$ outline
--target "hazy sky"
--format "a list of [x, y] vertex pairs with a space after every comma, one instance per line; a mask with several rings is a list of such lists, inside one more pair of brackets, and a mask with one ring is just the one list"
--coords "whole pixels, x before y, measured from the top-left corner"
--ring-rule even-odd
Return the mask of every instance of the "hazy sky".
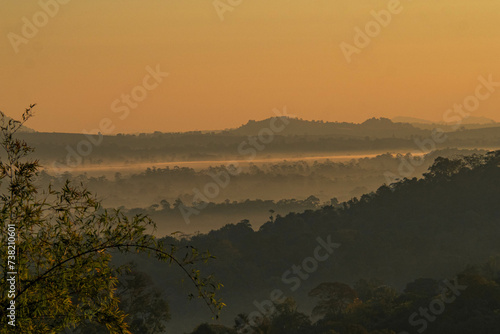
[[[79, 132], [98, 128], [102, 118], [109, 118], [117, 132], [204, 130], [234, 127], [253, 119], [261, 119], [273, 116], [272, 109], [287, 106], [290, 113], [305, 119], [360, 122], [369, 117], [408, 116], [439, 120], [447, 109], [475, 92], [479, 76], [492, 74], [500, 82], [500, 0], [401, 0], [401, 13], [392, 15], [392, 21], [372, 38], [369, 46], [352, 55], [352, 62], [348, 63], [340, 48], [342, 42], [354, 45], [355, 27], [364, 28], [373, 18], [370, 12], [386, 9], [393, 0], [245, 0], [223, 15], [222, 21], [211, 0], [73, 0], [59, 6], [59, 11], [45, 22], [40, 3], [52, 3], [56, 0], [22, 1], [0, 0], [0, 110], [16, 117], [31, 103], [38, 103], [37, 116], [28, 125], [40, 131]], [[159, 85], [151, 78], [146, 81], [147, 97], [131, 109], [119, 100], [123, 94], [130, 94], [135, 89], [136, 96], [141, 96], [144, 76], [157, 66], [168, 74]], [[500, 88], [498, 92], [482, 103], [474, 114], [499, 120]], [[31, 31], [23, 18], [40, 25], [37, 32]], [[220, 0], [226, 4], [237, 0]]]

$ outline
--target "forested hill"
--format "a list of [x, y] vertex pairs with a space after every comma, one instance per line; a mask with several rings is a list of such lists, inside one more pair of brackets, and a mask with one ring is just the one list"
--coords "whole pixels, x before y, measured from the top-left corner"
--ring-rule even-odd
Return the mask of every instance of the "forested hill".
[[[208, 249], [218, 258], [207, 270], [213, 271], [225, 285], [222, 296], [227, 304], [231, 306], [226, 313], [225, 318], [229, 323], [238, 312], [252, 312], [252, 303], [256, 299], [269, 297], [269, 292], [278, 288], [297, 300], [299, 305], [307, 310], [314, 306], [307, 296], [308, 292], [322, 282], [340, 282], [351, 284], [361, 279], [377, 279], [402, 290], [407, 283], [422, 277], [440, 279], [449, 278], [470, 265], [486, 262], [492, 256], [500, 254], [500, 211], [497, 206], [500, 201], [500, 151], [453, 160], [439, 157], [423, 179], [406, 179], [335, 207], [328, 206], [318, 210], [290, 214], [284, 217], [274, 217], [257, 231], [253, 230], [247, 221], [184, 240], [180, 244], [193, 244], [199, 249]], [[319, 264], [317, 269], [301, 282], [299, 289], [292, 292], [289, 285], [283, 278], [283, 274], [295, 264], [301, 264], [305, 258], [312, 256], [314, 250], [318, 245], [317, 237], [328, 238], [341, 245], [328, 260]], [[180, 316], [189, 309], [187, 304], [185, 309], [179, 307]], [[169, 294], [179, 293], [173, 290]]]
[[[281, 122], [287, 126], [280, 133], [280, 135], [296, 135], [329, 136], [363, 138], [367, 136], [377, 138], [389, 138], [393, 137], [400, 138], [405, 138], [409, 136], [413, 136], [426, 135], [425, 131], [406, 123], [395, 123], [386, 118], [371, 118], [362, 123], [333, 122], [315, 121], [311, 121], [294, 118], [288, 118]], [[251, 120], [237, 129], [229, 130], [229, 133], [239, 135], [257, 135], [263, 129], [270, 126], [271, 118], [259, 121], [255, 121]], [[277, 129], [282, 125], [276, 122]]]
[[[500, 251], [500, 210], [497, 205], [500, 201], [500, 151], [483, 156], [472, 156], [454, 160], [439, 157], [423, 179], [406, 179], [390, 186], [382, 186], [374, 193], [364, 195], [359, 199], [355, 198], [336, 208], [328, 206], [318, 210], [278, 217], [262, 226], [259, 231], [253, 233], [245, 223], [227, 227], [193, 239], [196, 243], [201, 242], [211, 249], [211, 240], [227, 239], [241, 253], [261, 253], [264, 262], [290, 258], [294, 252], [299, 255], [314, 245], [317, 236], [331, 235], [334, 240], [342, 245], [337, 261], [341, 261], [342, 270], [336, 273], [348, 278], [355, 276], [378, 276], [387, 280], [406, 281], [418, 274], [430, 276], [443, 275], [450, 270], [459, 270], [463, 265], [483, 259], [496, 251]], [[246, 247], [250, 241], [258, 247]], [[399, 267], [397, 275], [392, 271]]]
[[[448, 127], [442, 140], [429, 142], [434, 136], [433, 128], [419, 129], [410, 124], [394, 123], [388, 119], [370, 119], [360, 124], [311, 121], [288, 118], [251, 121], [236, 129], [214, 132], [161, 133], [121, 134], [114, 135], [100, 134], [91, 135], [62, 133], [23, 133], [19, 136], [36, 147], [35, 157], [47, 166], [52, 166], [55, 161], [58, 167], [63, 169], [77, 165], [101, 165], [122, 163], [189, 161], [197, 160], [222, 161], [248, 159], [248, 149], [254, 146], [248, 136], [264, 138], [261, 144], [255, 144], [259, 151], [259, 158], [285, 156], [339, 155], [352, 154], [421, 151], [450, 148], [477, 148], [498, 149], [500, 141], [500, 126], [469, 129], [462, 128], [456, 129]], [[272, 129], [272, 139], [267, 138]]]

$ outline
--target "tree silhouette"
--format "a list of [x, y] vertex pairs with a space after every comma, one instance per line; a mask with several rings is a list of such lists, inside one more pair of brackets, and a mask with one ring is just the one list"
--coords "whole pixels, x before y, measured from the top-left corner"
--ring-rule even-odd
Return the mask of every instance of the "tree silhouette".
[[[22, 116], [22, 121], [8, 120], [0, 112], [0, 146], [4, 151], [0, 158], [0, 219], [3, 223], [0, 239], [0, 284], [7, 287], [7, 282], [14, 282], [12, 295], [4, 288], [0, 293], [0, 333], [56, 333], [84, 322], [101, 323], [112, 333], [130, 333], [125, 314], [120, 308], [116, 290], [119, 275], [128, 267], [124, 266], [117, 267], [111, 264], [112, 252], [130, 253], [137, 252], [155, 256], [158, 260], [179, 266], [195, 286], [199, 297], [203, 299], [216, 315], [223, 305], [220, 301], [215, 299], [215, 292], [221, 285], [213, 280], [212, 276], [204, 277], [196, 267], [196, 263], [214, 258], [208, 253], [199, 253], [195, 248], [188, 246], [181, 249], [158, 240], [145, 232], [155, 229], [155, 224], [148, 217], [139, 215], [132, 218], [126, 216], [117, 210], [103, 210], [93, 195], [83, 187], [66, 182], [61, 190], [41, 189], [35, 186], [39, 168], [38, 161], [27, 158], [34, 151], [26, 142], [15, 138], [15, 134], [33, 114], [31, 105]], [[10, 305], [15, 305], [16, 312], [13, 324], [8, 324], [7, 309]], [[8, 248], [9, 237], [16, 243]], [[15, 247], [15, 251], [7, 252]]]

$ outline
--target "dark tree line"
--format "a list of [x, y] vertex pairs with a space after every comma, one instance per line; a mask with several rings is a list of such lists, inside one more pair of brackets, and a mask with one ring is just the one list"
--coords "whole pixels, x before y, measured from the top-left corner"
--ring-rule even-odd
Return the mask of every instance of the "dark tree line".
[[[222, 317], [226, 324], [240, 313], [250, 314], [253, 310], [253, 301], [268, 298], [270, 292], [277, 288], [285, 291], [287, 297], [292, 297], [309, 318], [316, 306], [307, 294], [324, 282], [342, 282], [352, 287], [361, 299], [361, 292], [355, 288], [355, 283], [363, 279], [383, 282], [401, 295], [408, 283], [420, 278], [426, 278], [442, 281], [464, 271], [468, 266], [486, 262], [491, 257], [500, 254], [500, 213], [497, 208], [500, 200], [500, 151], [482, 155], [473, 155], [454, 159], [438, 158], [422, 178], [404, 179], [392, 185], [386, 185], [373, 192], [334, 206], [325, 206], [320, 209], [275, 216], [256, 231], [247, 221], [229, 225], [209, 233], [168, 240], [182, 245], [189, 242], [201, 248], [209, 248], [219, 261], [207, 266], [207, 270], [217, 273], [226, 288], [221, 295], [228, 307]], [[294, 292], [282, 280], [282, 274], [294, 264], [299, 264], [316, 248], [318, 236], [329, 236], [335, 242], [341, 245], [329, 260], [318, 266], [317, 270]], [[407, 315], [399, 314], [403, 322], [397, 327], [385, 327], [398, 330], [408, 323]], [[172, 316], [173, 322], [184, 321], [181, 314], [174, 310]], [[177, 305], [180, 312], [189, 312], [181, 304]], [[371, 332], [373, 325], [361, 324]], [[497, 280], [496, 276], [487, 276], [491, 280]]]

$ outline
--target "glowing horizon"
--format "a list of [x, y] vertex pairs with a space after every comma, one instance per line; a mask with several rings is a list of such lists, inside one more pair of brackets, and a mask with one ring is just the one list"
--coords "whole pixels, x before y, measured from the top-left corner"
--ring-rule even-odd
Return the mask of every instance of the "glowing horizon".
[[[480, 76], [491, 76], [500, 82], [500, 47], [497, 43], [499, 36], [500, 3], [487, 0], [471, 1], [444, 0], [437, 3], [430, 0], [411, 1], [400, 0], [401, 9], [377, 35], [348, 62], [340, 48], [341, 42], [354, 45], [355, 29], [375, 20], [372, 11], [378, 13], [389, 8], [392, 0], [327, 1], [246, 0], [223, 14], [223, 22], [212, 1], [201, 3], [177, 1], [123, 1], [118, 4], [107, 0], [69, 1], [44, 0], [2, 3], [0, 54], [0, 111], [17, 118], [30, 103], [37, 103], [37, 116], [27, 125], [40, 132], [83, 132], [98, 128], [103, 119], [110, 119], [115, 127], [112, 133], [173, 132], [234, 128], [253, 120], [259, 120], [274, 116], [272, 109], [286, 106], [291, 114], [303, 119], [360, 123], [371, 117], [413, 117], [439, 122], [447, 110], [474, 93]], [[43, 10], [40, 3], [59, 5], [56, 13], [30, 38], [14, 47], [11, 32], [22, 38], [23, 16], [33, 23], [33, 16]], [[471, 116], [489, 118], [499, 122], [500, 90], [482, 103]], [[135, 106], [122, 101], [123, 95], [130, 94], [138, 85], [145, 88], [134, 93], [148, 95]], [[157, 67], [168, 75], [155, 79], [153, 73]]]

